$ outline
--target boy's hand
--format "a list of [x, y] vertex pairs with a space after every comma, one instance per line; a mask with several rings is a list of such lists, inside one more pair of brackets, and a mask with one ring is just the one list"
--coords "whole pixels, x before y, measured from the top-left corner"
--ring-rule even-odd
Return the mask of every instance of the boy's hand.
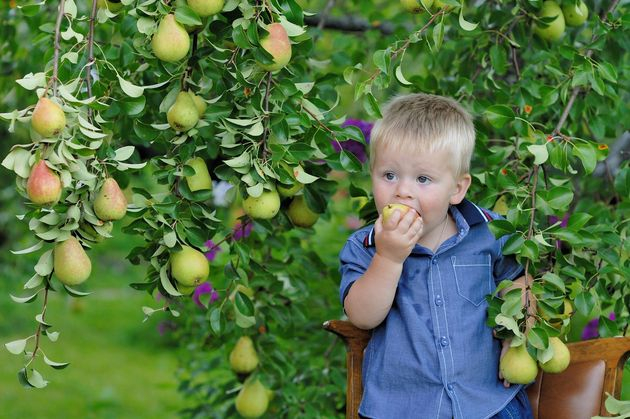
[[[509, 339], [503, 339], [502, 341], [501, 339], [502, 347], [500, 355], [500, 360], [501, 360], [510, 347], [510, 343], [511, 343]], [[503, 381], [503, 384], [505, 388], [509, 388], [511, 384], [509, 381], [505, 380], [501, 372], [501, 370], [499, 367], [499, 379]]]
[[393, 214], [385, 221], [381, 214], [375, 224], [375, 239], [376, 251], [379, 255], [396, 263], [403, 263], [421, 236], [423, 231], [423, 221], [416, 211], [411, 209], [402, 215], [400, 210], [394, 210]]

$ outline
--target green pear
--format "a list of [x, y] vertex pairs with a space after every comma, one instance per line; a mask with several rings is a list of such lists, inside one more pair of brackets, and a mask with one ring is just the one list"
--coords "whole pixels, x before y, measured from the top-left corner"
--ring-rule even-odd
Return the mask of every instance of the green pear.
[[257, 379], [251, 379], [246, 381], [236, 397], [235, 406], [238, 413], [245, 418], [257, 418], [263, 415], [267, 410], [269, 402], [269, 398], [268, 389]]
[[155, 56], [159, 59], [166, 62], [175, 62], [180, 60], [187, 55], [190, 47], [190, 39], [189, 35], [182, 25], [175, 20], [174, 14], [168, 14], [163, 17], [158, 26], [158, 28], [152, 39], [152, 48]]
[[38, 101], [31, 116], [31, 125], [34, 130], [43, 137], [50, 137], [55, 136], [62, 132], [66, 124], [66, 117], [60, 105], [45, 97], [41, 97]]
[[526, 344], [524, 343], [515, 347], [510, 347], [501, 359], [499, 367], [502, 375], [508, 382], [516, 384], [527, 384], [533, 382], [536, 378], [538, 371], [538, 367], [536, 361], [531, 357], [526, 348]]
[[33, 167], [27, 181], [26, 190], [30, 200], [37, 205], [53, 205], [60, 199], [62, 188], [61, 182], [59, 176], [52, 171], [46, 164], [45, 160], [39, 160]]
[[394, 213], [397, 209], [400, 213], [401, 218], [412, 208], [408, 206], [403, 204], [388, 204], [382, 209], [383, 221], [386, 223]]
[[207, 166], [203, 158], [199, 157], [195, 157], [188, 160], [185, 164], [192, 167], [196, 173], [193, 175], [185, 177], [189, 188], [192, 191], [205, 190], [212, 189], [212, 184], [211, 177], [208, 170]]
[[167, 118], [168, 122], [173, 129], [177, 131], [187, 131], [194, 127], [199, 120], [199, 113], [196, 105], [191, 96], [188, 92], [179, 92], [174, 103], [167, 112]]
[[205, 17], [217, 14], [223, 9], [224, 4], [224, 0], [187, 0], [188, 6], [194, 11], [201, 17]]
[[197, 285], [187, 286], [183, 285], [180, 283], [177, 284], [177, 289], [181, 294], [186, 295], [191, 295], [197, 287]]
[[209, 264], [205, 255], [201, 252], [188, 246], [183, 246], [181, 251], [177, 251], [170, 256], [171, 274], [179, 284], [188, 287], [196, 286], [205, 281], [209, 274]]
[[559, 373], [565, 370], [569, 366], [570, 360], [570, 352], [568, 348], [560, 338], [556, 337], [549, 338], [549, 345], [553, 348], [553, 355], [551, 359], [544, 363], [540, 363], [540, 366], [543, 371], [549, 373]]
[[238, 374], [249, 374], [259, 365], [259, 359], [252, 340], [249, 336], [243, 336], [238, 339], [236, 344], [230, 353], [229, 360], [230, 365], [233, 371]]
[[584, 2], [580, 0], [579, 4], [576, 5], [572, 3], [566, 4], [562, 7], [562, 11], [564, 16], [565, 22], [568, 26], [579, 26], [583, 24], [586, 20], [588, 18], [589, 12], [588, 8]]
[[277, 214], [280, 208], [280, 198], [278, 192], [274, 190], [264, 192], [258, 197], [248, 196], [243, 203], [243, 208], [246, 214], [255, 219], [271, 219]]
[[272, 23], [265, 28], [270, 33], [260, 40], [260, 46], [273, 57], [274, 62], [270, 64], [258, 63], [264, 70], [272, 72], [280, 69], [286, 66], [290, 60], [292, 54], [291, 43], [287, 33], [283, 26], [279, 23]]
[[93, 204], [94, 212], [99, 219], [106, 221], [120, 220], [125, 216], [127, 208], [127, 199], [114, 178], [107, 178], [104, 182], [95, 199]]
[[544, 1], [538, 17], [557, 17], [553, 21], [549, 23], [547, 27], [544, 28], [534, 24], [534, 32], [541, 38], [548, 41], [555, 41], [561, 38], [565, 31], [565, 20], [561, 9], [557, 3], [553, 1]]
[[188, 92], [192, 99], [198, 112], [199, 118], [202, 118], [207, 108], [207, 103], [199, 96], [190, 91], [188, 91]]
[[81, 284], [90, 276], [91, 270], [91, 262], [79, 241], [72, 236], [64, 241], [56, 244], [53, 250], [53, 260], [54, 272], [59, 281], [64, 284], [70, 286]]
[[97, 7], [103, 9], [107, 9], [112, 12], [116, 12], [120, 10], [124, 7], [120, 0], [97, 0]]
[[400, 2], [405, 10], [412, 13], [420, 13], [430, 8], [433, 4], [434, 0], [401, 0]]
[[292, 223], [297, 226], [307, 228], [313, 226], [317, 222], [319, 215], [310, 209], [307, 205], [303, 195], [299, 195], [294, 198], [288, 207], [287, 214]]

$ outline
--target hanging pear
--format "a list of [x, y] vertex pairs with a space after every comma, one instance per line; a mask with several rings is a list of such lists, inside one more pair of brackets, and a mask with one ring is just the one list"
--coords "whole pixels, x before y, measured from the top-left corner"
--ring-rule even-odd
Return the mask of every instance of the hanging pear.
[[553, 349], [553, 355], [551, 359], [544, 363], [539, 364], [542, 370], [547, 373], [559, 373], [565, 370], [569, 366], [570, 362], [570, 352], [568, 348], [560, 338], [556, 337], [551, 337], [549, 340], [549, 344]]
[[212, 183], [210, 175], [206, 164], [203, 158], [199, 157], [194, 157], [186, 162], [186, 165], [190, 166], [195, 170], [195, 174], [190, 176], [186, 176], [186, 180], [189, 188], [192, 191], [205, 190], [212, 189]]
[[287, 65], [291, 58], [292, 52], [291, 42], [285, 29], [280, 23], [272, 23], [265, 28], [270, 33], [260, 40], [260, 46], [273, 57], [273, 63], [269, 64], [258, 63], [265, 71], [275, 71], [280, 69]]
[[66, 285], [71, 286], [80, 284], [90, 277], [91, 269], [91, 262], [89, 258], [80, 243], [75, 237], [72, 236], [64, 241], [56, 244], [53, 250], [53, 261], [54, 273], [60, 282]]
[[152, 48], [155, 56], [159, 59], [166, 62], [175, 62], [180, 60], [187, 55], [190, 47], [190, 40], [189, 35], [183, 26], [176, 21], [174, 14], [168, 14], [161, 19], [158, 28], [152, 39]]
[[202, 118], [207, 108], [207, 104], [202, 98], [191, 91], [187, 91], [193, 100], [194, 104], [198, 111], [199, 117], [200, 118]]
[[510, 347], [501, 359], [499, 365], [502, 376], [509, 382], [515, 384], [528, 384], [535, 380], [538, 372], [538, 366], [536, 361], [531, 357], [526, 348], [526, 344], [524, 343], [515, 347]]
[[170, 258], [170, 262], [171, 274], [179, 284], [188, 287], [196, 286], [205, 281], [209, 274], [209, 265], [208, 260], [204, 254], [197, 250], [188, 246], [183, 246], [181, 251], [173, 253]]
[[66, 117], [60, 105], [45, 97], [41, 97], [35, 107], [31, 117], [31, 124], [33, 129], [43, 137], [47, 138], [58, 135], [65, 128], [66, 122]]
[[45, 160], [41, 160], [33, 166], [27, 182], [26, 189], [29, 198], [34, 204], [41, 205], [52, 205], [59, 201], [62, 190], [61, 182], [59, 178], [46, 164]]
[[258, 366], [259, 360], [252, 339], [248, 336], [243, 336], [238, 339], [236, 344], [230, 353], [229, 358], [229, 362], [232, 370], [238, 374], [249, 374]]
[[243, 387], [238, 394], [235, 401], [235, 406], [238, 413], [245, 418], [257, 418], [263, 415], [267, 410], [269, 402], [269, 393], [267, 388], [257, 379], [249, 379], [244, 383]]
[[224, 4], [224, 0], [188, 0], [187, 2], [189, 7], [197, 13], [201, 17], [205, 17], [217, 14], [223, 9]]
[[187, 131], [194, 127], [199, 120], [199, 112], [191, 96], [188, 92], [179, 92], [174, 103], [167, 112], [167, 118], [168, 122], [173, 129], [177, 131]]
[[107, 178], [104, 182], [95, 199], [93, 205], [94, 211], [97, 217], [103, 221], [109, 221], [120, 220], [125, 216], [127, 208], [127, 200], [115, 179], [111, 178]]

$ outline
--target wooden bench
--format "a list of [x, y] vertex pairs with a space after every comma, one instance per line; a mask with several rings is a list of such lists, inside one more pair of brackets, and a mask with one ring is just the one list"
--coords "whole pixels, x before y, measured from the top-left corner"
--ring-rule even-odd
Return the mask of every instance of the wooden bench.
[[[571, 354], [571, 363], [565, 371], [559, 374], [548, 374], [540, 372], [535, 382], [527, 388], [535, 419], [588, 419], [595, 415], [608, 416], [604, 404], [608, 392], [619, 400], [621, 392], [622, 375], [625, 363], [630, 355], [630, 337], [616, 337], [590, 340], [568, 344]], [[357, 328], [347, 321], [339, 320], [331, 320], [324, 323], [323, 328], [341, 337], [346, 346], [347, 374], [346, 419], [358, 419], [358, 410], [362, 395], [362, 384], [361, 373], [364, 350], [371, 336], [371, 332]]]

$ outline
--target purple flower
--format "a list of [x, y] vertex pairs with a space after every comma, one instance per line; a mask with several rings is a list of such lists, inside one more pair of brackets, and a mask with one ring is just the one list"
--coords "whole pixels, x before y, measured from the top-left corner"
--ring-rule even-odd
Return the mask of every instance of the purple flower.
[[[355, 155], [359, 161], [363, 163], [367, 160], [367, 156], [365, 146], [361, 143], [354, 140], [350, 140], [339, 142], [335, 140], [331, 140], [331, 143], [336, 152], [339, 152], [343, 149]], [[347, 119], [341, 126], [348, 126], [350, 125], [358, 127], [362, 132], [367, 143], [369, 143], [372, 128], [374, 124], [366, 121], [354, 119]]]
[[[565, 213], [561, 220], [558, 216], [553, 215], [549, 216], [548, 219], [550, 224], [552, 225], [560, 221], [560, 227], [564, 228], [568, 227], [569, 213]], [[556, 240], [556, 249], [560, 249], [562, 245], [562, 241], [560, 240]]]
[[244, 226], [239, 220], [234, 227], [233, 229], [232, 236], [233, 241], [237, 241], [247, 237], [250, 235], [253, 228], [253, 226], [251, 222], [247, 222]]
[[205, 245], [209, 250], [205, 254], [206, 258], [210, 261], [212, 261], [215, 259], [216, 255], [222, 249], [211, 240], [208, 240], [205, 244]]
[[[599, 325], [599, 318], [594, 318], [586, 324], [583, 330], [581, 335], [581, 339], [584, 340], [594, 339], [599, 337], [599, 333], [598, 329]], [[612, 311], [608, 317], [611, 320], [615, 320], [615, 313]]]
[[[213, 288], [210, 282], [204, 282], [195, 288], [192, 299], [197, 305], [202, 308], [206, 308], [220, 297]], [[205, 295], [209, 295], [209, 298], [206, 305], [201, 300], [201, 298]], [[203, 299], [205, 301], [207, 297]]]

